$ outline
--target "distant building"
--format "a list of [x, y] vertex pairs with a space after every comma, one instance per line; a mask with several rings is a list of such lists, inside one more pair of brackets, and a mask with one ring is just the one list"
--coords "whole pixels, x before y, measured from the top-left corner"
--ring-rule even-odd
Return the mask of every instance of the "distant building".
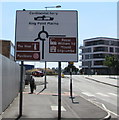
[[[105, 60], [105, 56], [110, 55], [119, 55], [119, 39], [110, 38], [104, 37], [98, 37], [94, 38], [86, 39], [83, 41], [83, 46], [80, 47], [81, 50], [82, 48], [82, 54], [81, 52], [82, 57], [81, 62], [82, 60], [82, 67], [81, 65], [83, 73], [88, 74], [108, 74], [108, 67], [103, 65], [103, 61]], [[114, 74], [116, 73], [111, 73]]]
[[15, 60], [14, 50], [15, 48], [11, 41], [5, 40], [0, 40], [0, 54], [1, 54], [12, 60]]

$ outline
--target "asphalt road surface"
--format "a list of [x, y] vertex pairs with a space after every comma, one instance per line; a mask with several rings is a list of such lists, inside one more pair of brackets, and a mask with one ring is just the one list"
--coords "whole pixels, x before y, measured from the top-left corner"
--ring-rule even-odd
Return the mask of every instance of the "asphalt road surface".
[[[93, 81], [87, 79], [83, 76], [79, 75], [74, 75], [72, 76], [73, 84], [73, 96], [79, 96], [79, 95], [83, 97], [93, 103], [107, 110], [111, 114], [112, 118], [115, 118], [119, 117], [117, 111], [117, 105], [118, 107], [117, 101], [119, 98], [119, 96], [117, 94], [117, 88], [112, 86], [107, 85]], [[46, 88], [46, 93], [48, 94], [53, 93], [57, 93], [58, 85], [58, 77], [56, 76], [47, 76], [47, 83], [48, 93]], [[70, 82], [70, 76], [66, 76], [64, 79], [63, 77], [61, 82], [62, 84], [62, 93], [65, 94], [69, 94], [70, 90], [69, 88]], [[42, 89], [41, 85], [44, 86], [44, 77], [35, 77], [36, 85], [37, 83], [37, 88], [36, 92], [39, 93], [40, 93]]]

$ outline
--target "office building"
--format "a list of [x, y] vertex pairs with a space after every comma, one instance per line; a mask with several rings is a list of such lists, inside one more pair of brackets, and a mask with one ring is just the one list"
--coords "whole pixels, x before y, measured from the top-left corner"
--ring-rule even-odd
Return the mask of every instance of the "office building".
[[[83, 41], [83, 46], [80, 47], [81, 50], [82, 48], [81, 56], [82, 54], [81, 62], [82, 60], [82, 69], [83, 73], [88, 74], [109, 74], [108, 67], [104, 65], [105, 56], [110, 55], [118, 55], [119, 57], [119, 39], [112, 38], [102, 37], [98, 37], [94, 38], [86, 39]], [[114, 73], [113, 73], [111, 74], [116, 74]]]

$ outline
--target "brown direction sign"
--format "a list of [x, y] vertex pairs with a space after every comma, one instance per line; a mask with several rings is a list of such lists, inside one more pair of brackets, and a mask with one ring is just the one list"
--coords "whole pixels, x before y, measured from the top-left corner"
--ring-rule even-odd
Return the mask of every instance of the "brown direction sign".
[[17, 42], [17, 49], [16, 47], [17, 51], [39, 51], [39, 42]]
[[16, 59], [19, 60], [40, 60], [40, 52], [16, 52]]
[[16, 47], [16, 60], [26, 60], [30, 61], [31, 60], [36, 60], [34, 61], [39, 60], [40, 60], [40, 43], [38, 42], [19, 42], [21, 41], [17, 42]]
[[76, 52], [76, 38], [74, 37], [58, 38], [53, 38], [53, 37], [49, 39], [49, 53], [66, 53], [64, 54], [68, 53], [71, 54], [75, 54]]

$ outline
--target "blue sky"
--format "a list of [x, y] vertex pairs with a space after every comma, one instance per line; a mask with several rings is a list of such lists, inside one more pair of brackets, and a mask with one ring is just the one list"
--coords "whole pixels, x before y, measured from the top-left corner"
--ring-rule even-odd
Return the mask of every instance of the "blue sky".
[[[0, 10], [2, 7], [2, 11], [0, 14], [0, 20], [2, 20], [2, 22], [0, 22], [0, 24], [2, 27], [2, 34], [0, 34], [0, 39], [11, 40], [14, 44], [15, 32], [15, 24], [16, 10], [20, 10], [24, 9], [29, 10], [45, 10], [46, 5], [47, 6], [51, 6], [60, 5], [63, 7], [56, 9], [57, 8], [52, 8], [52, 10], [77, 10], [78, 12], [78, 32], [79, 42], [79, 46], [82, 45], [83, 40], [86, 39], [94, 37], [109, 37], [116, 38], [117, 36], [117, 3], [115, 2], [15, 2], [2, 2], [0, 6]], [[51, 10], [50, 8], [49, 10]]]

